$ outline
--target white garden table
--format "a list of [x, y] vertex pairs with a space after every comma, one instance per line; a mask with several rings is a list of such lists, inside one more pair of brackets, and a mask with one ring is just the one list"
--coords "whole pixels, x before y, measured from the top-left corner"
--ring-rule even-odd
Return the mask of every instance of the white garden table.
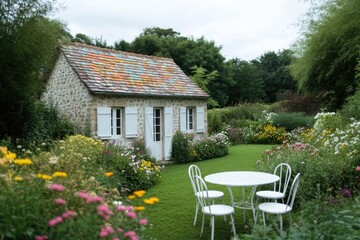
[[[264, 185], [273, 183], [279, 180], [279, 176], [269, 173], [253, 171], [228, 171], [224, 172], [220, 172], [212, 174], [205, 176], [204, 180], [210, 183], [220, 185], [227, 186], [230, 194], [231, 200], [231, 206], [242, 209], [251, 209], [253, 213], [254, 220], [256, 223], [256, 216], [254, 202], [254, 196], [256, 191], [256, 187], [260, 185]], [[235, 203], [234, 196], [232, 191], [232, 187], [242, 187], [242, 197], [240, 201], [236, 202]], [[252, 187], [250, 195], [246, 199], [244, 188], [247, 187]], [[244, 218], [245, 220], [245, 213]]]

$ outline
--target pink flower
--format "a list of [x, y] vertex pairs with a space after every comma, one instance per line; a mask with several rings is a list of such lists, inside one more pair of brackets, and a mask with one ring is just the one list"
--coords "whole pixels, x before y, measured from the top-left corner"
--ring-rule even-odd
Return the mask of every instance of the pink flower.
[[120, 240], [120, 238], [114, 238], [111, 240]]
[[48, 225], [51, 227], [55, 226], [63, 221], [63, 218], [59, 216], [57, 217], [56, 217], [52, 219], [48, 222]]
[[81, 198], [86, 200], [91, 196], [89, 194], [83, 191], [82, 192], [78, 192], [77, 195]]
[[127, 212], [126, 215], [127, 216], [130, 218], [135, 219], [137, 216], [135, 212]]
[[121, 228], [117, 228], [117, 231], [121, 233], [125, 231]]
[[135, 231], [129, 231], [125, 233], [124, 232], [124, 237], [128, 237], [132, 240], [138, 240], [138, 237]]
[[110, 226], [106, 226], [102, 228], [99, 234], [100, 237], [106, 237], [111, 234], [114, 233], [114, 229]]
[[90, 196], [87, 198], [87, 202], [89, 203], [96, 202], [101, 203], [103, 201], [102, 197], [98, 196]]
[[139, 224], [142, 225], [147, 225], [148, 224], [148, 220], [145, 218], [143, 218], [139, 220]]
[[60, 198], [57, 198], [54, 200], [56, 204], [62, 205], [66, 205], [68, 203], [66, 201]]
[[35, 236], [35, 240], [48, 240], [48, 236], [44, 235], [45, 236]]
[[62, 214], [63, 219], [65, 219], [75, 216], [75, 212], [74, 212], [70, 210], [67, 211]]
[[133, 209], [133, 207], [131, 206], [126, 206], [120, 205], [122, 206], [119, 206], [115, 209], [118, 211], [129, 211]]
[[108, 207], [109, 206], [104, 205], [100, 205], [98, 206], [97, 207], [97, 212], [102, 218], [107, 220], [113, 213]]
[[65, 187], [63, 185], [54, 183], [52, 184], [48, 187], [51, 187], [49, 188], [55, 191], [64, 191], [65, 189]]
[[360, 166], [357, 166], [356, 169], [356, 171], [360, 171]]

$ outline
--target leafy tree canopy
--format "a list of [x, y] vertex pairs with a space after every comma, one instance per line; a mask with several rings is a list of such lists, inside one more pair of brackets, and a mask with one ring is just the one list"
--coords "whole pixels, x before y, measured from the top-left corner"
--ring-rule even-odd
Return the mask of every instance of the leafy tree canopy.
[[286, 49], [277, 53], [270, 51], [272, 52], [267, 52], [259, 57], [259, 59], [251, 61], [257, 66], [258, 73], [264, 84], [265, 96], [264, 100], [267, 102], [272, 103], [278, 100], [278, 95], [283, 92], [288, 91], [292, 92], [296, 91], [296, 83], [290, 73], [289, 66], [293, 58], [293, 52]]
[[316, 7], [317, 14], [312, 16], [308, 22], [307, 28], [303, 35], [303, 38], [298, 41], [297, 55], [300, 57], [291, 66], [292, 73], [299, 86], [302, 91], [316, 95], [321, 94], [328, 96], [327, 105], [330, 110], [336, 110], [343, 104], [347, 96], [352, 95], [356, 88], [355, 73], [355, 69], [360, 53], [360, 17], [360, 1], [356, 0], [328, 0], [323, 2], [320, 6]]
[[46, 18], [46, 15], [53, 10], [54, 1], [30, 0], [2, 0], [0, 3], [0, 53], [0, 105], [6, 108], [8, 111], [0, 111], [0, 138], [7, 136], [18, 137], [22, 135], [23, 126], [29, 112], [29, 107], [42, 91], [44, 80], [43, 76], [51, 67], [52, 60], [55, 56], [55, 49], [61, 36], [69, 35], [62, 24], [56, 21]]

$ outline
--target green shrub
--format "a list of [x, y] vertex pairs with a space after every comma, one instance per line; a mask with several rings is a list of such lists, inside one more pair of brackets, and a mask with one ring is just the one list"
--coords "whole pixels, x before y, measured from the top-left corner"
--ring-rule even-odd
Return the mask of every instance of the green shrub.
[[360, 120], [360, 87], [355, 93], [355, 94], [347, 98], [345, 103], [340, 111], [339, 111], [341, 115], [348, 119], [353, 118]]
[[98, 160], [98, 166], [108, 173], [112, 173], [112, 178], [107, 178], [103, 173], [99, 181], [104, 185], [110, 187], [117, 187], [121, 193], [128, 194], [137, 190], [145, 190], [156, 184], [160, 178], [160, 168], [157, 164], [155, 159], [150, 156], [149, 152], [145, 147], [144, 140], [140, 139], [134, 141], [132, 147], [126, 148], [123, 146], [107, 144], [102, 155]]
[[353, 199], [344, 199], [344, 197], [340, 197], [336, 203], [328, 201], [316, 200], [310, 201], [306, 203], [300, 213], [298, 224], [294, 224], [286, 238], [288, 239], [358, 239], [360, 231], [360, 210], [359, 208], [360, 200], [359, 196]]
[[224, 129], [224, 124], [226, 117], [227, 113], [228, 115], [228, 110], [224, 108], [222, 109], [214, 109], [208, 110], [208, 128], [209, 134], [220, 132]]
[[257, 103], [244, 103], [233, 107], [229, 107], [227, 108], [229, 112], [226, 116], [226, 122], [227, 122], [231, 119], [240, 119], [257, 120], [263, 116], [265, 111], [269, 110], [268, 109], [268, 105]]
[[198, 161], [215, 158], [223, 156], [227, 154], [228, 154], [228, 147], [230, 144], [228, 137], [223, 133], [217, 133], [219, 134], [215, 134], [208, 137], [204, 137], [199, 139], [193, 140], [191, 144], [194, 150], [194, 158]]
[[305, 127], [310, 128], [308, 127], [314, 126], [313, 125], [315, 121], [314, 117], [310, 116], [306, 116], [303, 112], [296, 112], [292, 113], [282, 113], [276, 114], [272, 116], [273, 124], [278, 127], [283, 127], [287, 131], [291, 131], [297, 128]]
[[172, 144], [171, 160], [174, 161], [178, 163], [183, 163], [192, 162], [193, 160], [191, 154], [191, 150], [190, 141], [189, 137], [180, 131], [176, 131], [176, 132], [173, 137]]
[[45, 143], [51, 142], [55, 140], [62, 139], [77, 132], [77, 127], [72, 123], [65, 117], [60, 115], [57, 109], [53, 106], [47, 106], [40, 102], [34, 102], [33, 105], [29, 106], [31, 108], [30, 115], [26, 119], [24, 125], [24, 132], [22, 140], [22, 144], [26, 147], [30, 143], [36, 142], [37, 143], [47, 142]]

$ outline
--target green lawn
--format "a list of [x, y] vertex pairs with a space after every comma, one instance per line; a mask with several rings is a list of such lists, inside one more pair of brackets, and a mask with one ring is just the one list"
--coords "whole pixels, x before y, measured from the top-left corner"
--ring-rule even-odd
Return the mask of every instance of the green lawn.
[[[203, 236], [200, 238], [201, 222], [202, 214], [199, 213], [196, 227], [193, 224], [195, 209], [195, 200], [187, 171], [190, 164], [182, 164], [169, 166], [162, 170], [162, 177], [160, 183], [147, 191], [146, 197], [155, 196], [159, 198], [160, 202], [145, 209], [144, 213], [149, 220], [151, 226], [146, 232], [146, 236], [153, 239], [166, 240], [179, 239], [184, 240], [197, 239], [210, 239], [211, 233], [211, 229], [209, 225], [209, 218], [206, 219]], [[262, 151], [270, 147], [267, 145], [238, 145], [229, 148], [229, 154], [225, 157], [194, 163], [200, 167], [203, 177], [209, 174], [222, 171], [239, 170], [256, 170], [256, 161], [261, 158]], [[251, 211], [246, 211], [246, 221], [244, 224], [243, 211], [236, 209], [235, 216], [236, 233], [250, 233], [253, 223]], [[230, 239], [232, 235], [230, 221], [224, 222], [223, 218], [219, 217], [215, 219], [215, 239]], [[229, 191], [224, 187], [208, 184], [208, 188], [224, 191], [226, 204], [230, 203]], [[234, 189], [235, 198], [241, 192]]]

